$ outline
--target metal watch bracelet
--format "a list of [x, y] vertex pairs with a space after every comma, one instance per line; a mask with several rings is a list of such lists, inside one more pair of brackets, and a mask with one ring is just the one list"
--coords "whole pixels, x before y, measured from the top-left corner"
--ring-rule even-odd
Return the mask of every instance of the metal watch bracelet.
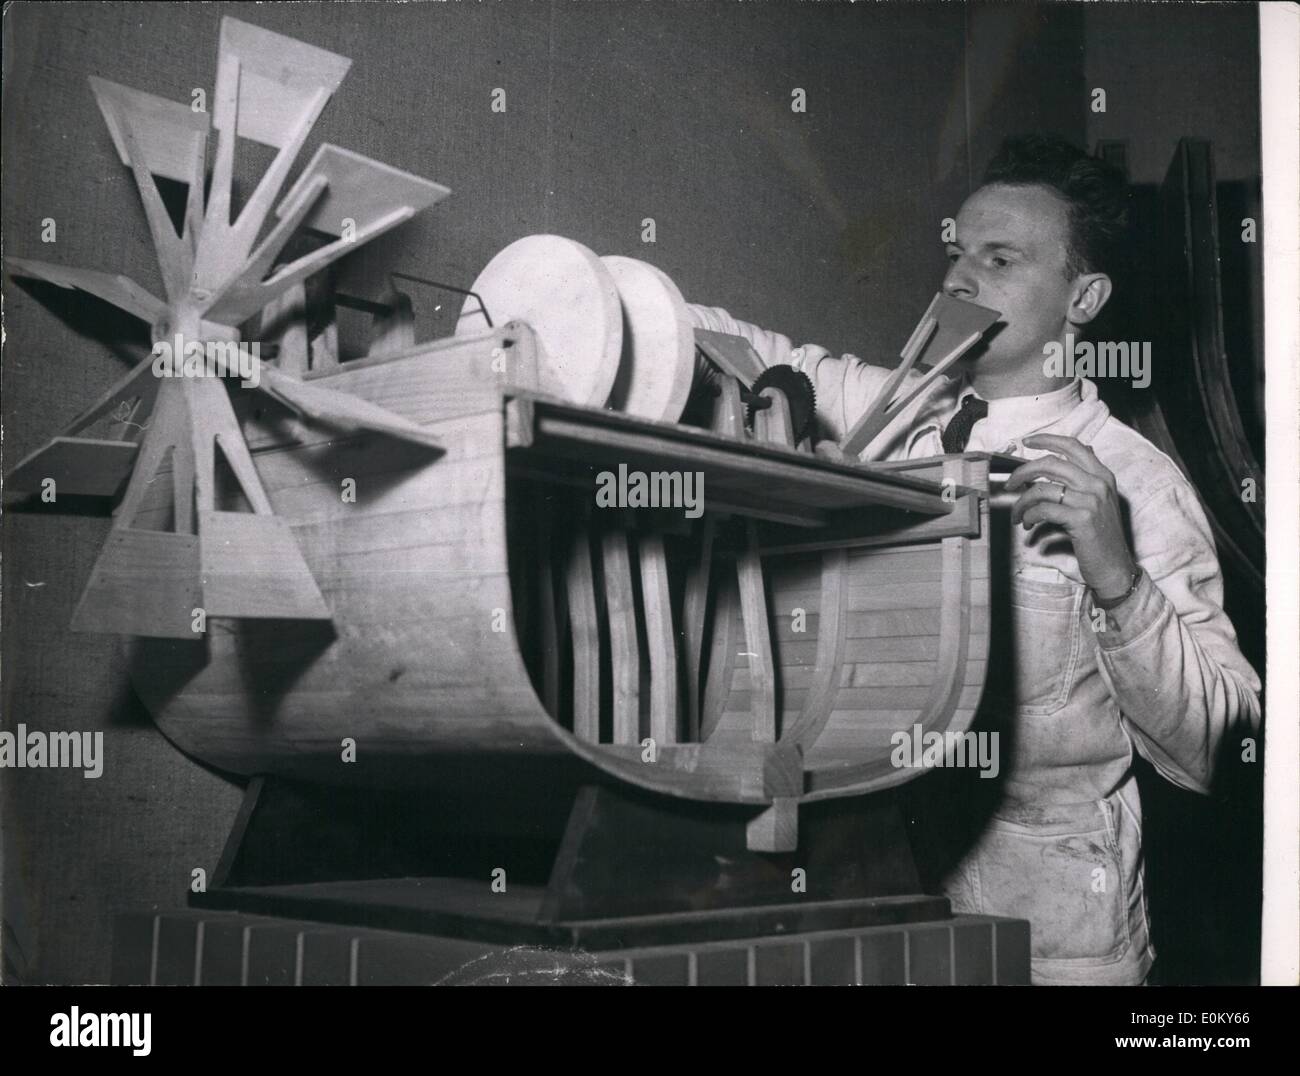
[[1092, 603], [1094, 607], [1105, 611], [1113, 610], [1127, 600], [1135, 592], [1139, 585], [1143, 574], [1143, 569], [1139, 564], [1136, 568], [1129, 586], [1123, 594], [1117, 597], [1108, 599], [1101, 599], [1093, 590], [1092, 597]]

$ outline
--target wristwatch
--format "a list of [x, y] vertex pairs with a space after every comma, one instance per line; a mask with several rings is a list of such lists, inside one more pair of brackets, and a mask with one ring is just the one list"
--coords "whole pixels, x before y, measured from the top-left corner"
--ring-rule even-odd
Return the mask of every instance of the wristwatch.
[[1143, 574], [1143, 570], [1140, 565], [1136, 567], [1129, 586], [1125, 592], [1117, 597], [1106, 599], [1100, 598], [1094, 590], [1092, 593], [1092, 603], [1094, 607], [1106, 611], [1113, 610], [1130, 598], [1139, 586]]

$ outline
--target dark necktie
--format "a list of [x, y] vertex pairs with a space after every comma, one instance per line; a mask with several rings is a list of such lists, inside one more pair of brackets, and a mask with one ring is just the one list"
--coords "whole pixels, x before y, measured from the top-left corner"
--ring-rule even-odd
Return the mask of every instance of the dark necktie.
[[967, 445], [974, 424], [988, 414], [988, 403], [972, 394], [968, 394], [963, 400], [959, 411], [950, 421], [941, 436], [944, 452], [950, 454], [963, 452]]

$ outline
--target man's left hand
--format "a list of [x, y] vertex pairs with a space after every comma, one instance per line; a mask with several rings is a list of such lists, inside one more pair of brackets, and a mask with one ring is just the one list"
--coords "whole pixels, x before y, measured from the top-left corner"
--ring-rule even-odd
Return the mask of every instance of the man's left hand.
[[1027, 531], [1042, 522], [1057, 524], [1069, 535], [1085, 583], [1103, 600], [1121, 595], [1129, 588], [1136, 567], [1124, 533], [1120, 501], [1113, 473], [1101, 463], [1092, 448], [1074, 438], [1047, 434], [1038, 434], [1022, 439], [1024, 446], [1054, 453], [1023, 465], [1013, 472], [1005, 487], [1007, 491], [1025, 490], [1012, 508], [1012, 524], [1021, 523]]

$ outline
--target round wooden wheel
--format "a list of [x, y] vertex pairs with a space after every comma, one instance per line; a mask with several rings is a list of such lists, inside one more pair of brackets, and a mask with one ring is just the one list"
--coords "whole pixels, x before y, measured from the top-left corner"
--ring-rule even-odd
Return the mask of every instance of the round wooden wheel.
[[693, 328], [686, 302], [672, 280], [663, 272], [648, 263], [621, 256], [606, 256], [601, 259], [614, 278], [622, 304], [623, 322], [622, 360], [609, 399], [609, 407], [645, 419], [674, 422], [680, 418], [689, 397], [695, 371], [695, 348]]
[[[540, 390], [581, 405], [604, 406], [618, 373], [623, 341], [623, 319], [618, 290], [608, 269], [592, 251], [576, 241], [553, 235], [534, 235], [515, 241], [493, 257], [471, 287], [482, 299], [495, 324], [521, 319], [533, 329], [543, 352], [539, 357]], [[488, 327], [479, 304], [472, 296], [465, 301], [457, 326], [457, 336], [478, 333]]]

